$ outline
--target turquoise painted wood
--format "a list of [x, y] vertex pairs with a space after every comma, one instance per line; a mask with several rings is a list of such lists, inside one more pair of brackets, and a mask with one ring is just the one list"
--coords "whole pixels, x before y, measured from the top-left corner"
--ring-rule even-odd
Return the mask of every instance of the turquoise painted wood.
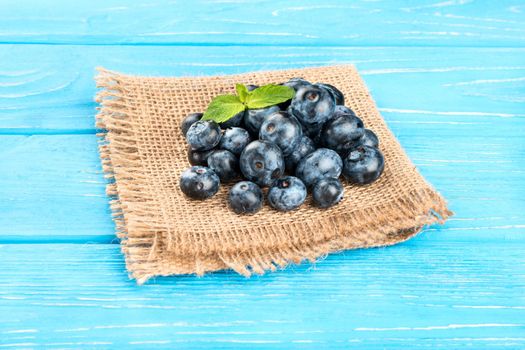
[[[525, 172], [522, 165], [525, 159], [525, 7], [521, 1], [261, 1], [125, 2], [116, 0], [81, 2], [54, 1], [0, 1], [0, 290], [0, 348], [283, 348], [409, 349], [424, 348], [525, 349]], [[130, 73], [150, 75], [200, 75], [238, 73], [245, 71], [323, 65], [350, 62], [357, 65], [387, 122], [422, 173], [446, 196], [457, 215], [443, 226], [432, 226], [414, 240], [394, 247], [339, 253], [313, 264], [306, 264], [249, 280], [226, 271], [201, 278], [190, 276], [157, 279], [140, 288], [129, 280], [114, 235], [97, 153], [94, 123], [94, 68], [101, 65]]]

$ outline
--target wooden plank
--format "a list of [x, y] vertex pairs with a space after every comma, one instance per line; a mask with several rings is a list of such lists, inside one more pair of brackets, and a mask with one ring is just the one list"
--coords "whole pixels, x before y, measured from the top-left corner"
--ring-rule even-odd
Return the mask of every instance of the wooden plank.
[[140, 288], [128, 279], [118, 246], [56, 244], [34, 245], [0, 245], [0, 346], [7, 348], [80, 348], [142, 348], [150, 346], [196, 348], [228, 348], [234, 346], [253, 348], [278, 347], [369, 349], [388, 347], [394, 349], [437, 347], [451, 349], [471, 347], [476, 349], [495, 348], [517, 349], [525, 347], [525, 259], [523, 252], [525, 238], [523, 234], [514, 241], [506, 241], [494, 236], [467, 244], [460, 242], [438, 242], [421, 237], [394, 247], [346, 252], [333, 255], [315, 265], [305, 264], [274, 273], [249, 279], [230, 273], [217, 273], [200, 278], [188, 276], [157, 279]]
[[135, 74], [179, 76], [241, 73], [246, 71], [346, 63], [355, 63], [360, 70], [380, 108], [384, 111], [402, 111], [409, 120], [420, 121], [431, 119], [437, 122], [470, 122], [481, 123], [508, 117], [524, 117], [523, 107], [525, 82], [525, 49], [447, 48], [433, 48], [279, 47], [167, 47], [8, 45], [0, 45], [2, 64], [0, 71], [0, 134], [76, 134], [95, 133], [94, 124], [95, 105], [93, 98], [96, 89], [93, 81], [94, 67], [102, 65], [113, 69]]
[[247, 45], [368, 45], [499, 46], [523, 46], [525, 42], [525, 24], [523, 20], [524, 4], [518, 0], [474, 2], [470, 1], [444, 1], [426, 0], [401, 4], [394, 2], [327, 0], [321, 3], [315, 0], [272, 1], [239, 1], [205, 0], [186, 2], [175, 2], [167, 0], [153, 2], [106, 1], [98, 0], [82, 3], [59, 0], [44, 3], [37, 1], [3, 1], [0, 5], [0, 43], [89, 44], [127, 44], [171, 45], [175, 44], [222, 45], [242, 44]]

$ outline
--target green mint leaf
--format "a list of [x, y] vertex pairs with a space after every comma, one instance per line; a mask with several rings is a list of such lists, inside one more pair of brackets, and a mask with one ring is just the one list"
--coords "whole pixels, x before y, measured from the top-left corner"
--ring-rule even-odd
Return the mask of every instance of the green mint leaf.
[[236, 90], [239, 97], [240, 101], [244, 103], [246, 100], [247, 95], [248, 97], [249, 92], [246, 86], [242, 84], [236, 84]]
[[247, 97], [245, 102], [248, 108], [253, 109], [263, 108], [281, 103], [293, 98], [295, 91], [291, 88], [286, 86], [269, 84], [257, 88], [250, 92]]
[[246, 107], [241, 101], [238, 96], [234, 95], [219, 95], [214, 98], [210, 103], [207, 109], [202, 118], [202, 120], [212, 120], [218, 123], [221, 123], [227, 121], [238, 113], [246, 109]]

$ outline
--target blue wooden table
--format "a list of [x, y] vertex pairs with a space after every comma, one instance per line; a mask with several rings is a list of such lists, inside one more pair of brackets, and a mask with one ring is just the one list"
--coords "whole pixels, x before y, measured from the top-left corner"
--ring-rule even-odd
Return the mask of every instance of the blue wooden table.
[[[131, 2], [122, 0], [65, 1], [0, 1], [0, 348], [249, 348], [438, 348], [525, 348], [525, 10], [524, 1], [365, 1], [270, 1], [216, 0]], [[225, 74], [256, 70], [325, 65], [335, 63], [356, 63], [386, 121], [420, 170], [446, 198], [456, 215], [443, 226], [430, 227], [412, 241], [392, 247], [339, 253], [320, 261], [249, 279], [225, 271], [200, 278], [189, 276], [156, 279], [141, 287], [129, 280], [114, 235], [97, 149], [93, 76], [96, 65], [135, 74], [162, 76]]]

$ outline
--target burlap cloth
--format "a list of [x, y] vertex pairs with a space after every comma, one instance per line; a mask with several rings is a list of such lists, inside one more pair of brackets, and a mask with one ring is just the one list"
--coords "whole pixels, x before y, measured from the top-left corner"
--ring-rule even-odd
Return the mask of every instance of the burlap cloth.
[[[426, 225], [444, 221], [450, 214], [443, 199], [420, 175], [384, 122], [357, 71], [352, 65], [248, 73], [239, 75], [207, 77], [159, 78], [130, 76], [101, 69], [97, 78], [99, 110], [96, 126], [102, 130], [100, 137], [100, 154], [104, 172], [109, 181], [107, 188], [117, 232], [131, 277], [142, 283], [153, 276], [194, 273], [200, 275], [207, 272], [230, 268], [243, 275], [263, 272], [307, 259], [312, 261], [329, 253], [349, 249], [390, 245], [406, 240], [416, 234]], [[224, 184], [215, 197], [205, 201], [187, 200], [179, 188], [179, 176], [188, 165], [185, 141], [181, 134], [180, 122], [190, 112], [204, 111], [211, 99], [218, 94], [234, 93], [235, 83], [256, 84], [279, 83], [293, 77], [302, 77], [310, 81], [330, 83], [340, 88], [346, 98], [346, 105], [353, 109], [379, 137], [386, 164], [384, 172], [378, 181], [368, 186], [345, 185], [345, 197], [340, 204], [327, 210], [316, 209], [309, 201], [296, 211], [284, 213], [275, 211], [266, 205], [255, 216], [237, 215], [228, 209], [227, 194], [230, 186]]]

